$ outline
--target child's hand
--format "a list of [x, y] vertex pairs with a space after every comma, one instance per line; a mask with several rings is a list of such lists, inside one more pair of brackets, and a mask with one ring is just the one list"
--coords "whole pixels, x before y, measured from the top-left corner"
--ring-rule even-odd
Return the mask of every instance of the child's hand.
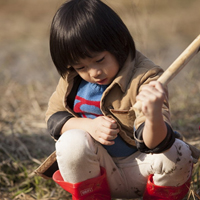
[[114, 141], [113, 141], [117, 136], [118, 132], [119, 134], [119, 128], [118, 130], [117, 124], [114, 120], [108, 117], [104, 116], [100, 116], [92, 120], [91, 123], [89, 130], [88, 130], [91, 136], [97, 141], [104, 145], [113, 145], [114, 143]]
[[147, 120], [151, 121], [152, 122], [156, 122], [158, 116], [159, 117], [160, 117], [162, 113], [162, 106], [164, 101], [166, 97], [166, 95], [163, 87], [162, 84], [157, 81], [153, 81], [148, 84], [149, 85], [144, 85], [141, 90], [141, 91], [137, 97], [136, 98], [137, 101], [141, 101], [142, 103], [142, 111], [145, 116], [146, 116]]

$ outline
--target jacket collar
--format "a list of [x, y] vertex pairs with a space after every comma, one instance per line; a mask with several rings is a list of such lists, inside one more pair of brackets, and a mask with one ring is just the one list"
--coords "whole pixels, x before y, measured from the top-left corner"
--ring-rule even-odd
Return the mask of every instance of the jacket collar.
[[118, 84], [122, 91], [123, 92], [125, 93], [128, 85], [134, 72], [135, 68], [134, 65], [135, 67], [135, 59], [133, 60], [131, 60], [131, 56], [130, 53], [128, 57], [125, 62], [125, 63], [121, 69], [119, 71], [117, 75], [110, 85], [109, 84], [109, 88], [113, 87], [116, 84]]

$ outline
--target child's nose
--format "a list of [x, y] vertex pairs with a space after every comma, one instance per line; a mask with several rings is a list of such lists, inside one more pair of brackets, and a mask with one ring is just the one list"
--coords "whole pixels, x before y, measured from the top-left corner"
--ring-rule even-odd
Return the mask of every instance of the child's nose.
[[97, 68], [91, 68], [90, 71], [90, 76], [94, 78], [99, 77], [97, 76], [101, 75], [101, 70]]

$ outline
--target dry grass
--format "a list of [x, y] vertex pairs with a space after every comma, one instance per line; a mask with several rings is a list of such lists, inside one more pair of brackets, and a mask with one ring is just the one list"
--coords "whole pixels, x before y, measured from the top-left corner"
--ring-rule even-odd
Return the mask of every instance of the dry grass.
[[[54, 13], [58, 7], [63, 1], [60, 0], [56, 1], [52, 0], [42, 1], [37, 0], [33, 1], [19, 0], [14, 3], [12, 0], [0, 0], [0, 24], [1, 28], [0, 35], [0, 107], [1, 105], [0, 115], [0, 196], [2, 200], [41, 199], [71, 199], [67, 193], [50, 180], [46, 181], [39, 177], [33, 175], [33, 171], [54, 149], [54, 142], [47, 133], [44, 118], [48, 100], [57, 83], [58, 77], [50, 58], [48, 46], [48, 38], [50, 23]], [[155, 62], [165, 68], [170, 65], [173, 61], [199, 33], [199, 25], [200, 14], [199, 10], [200, 4], [199, 0], [179, 0], [171, 2], [165, 0], [161, 1], [157, 0], [103, 0], [118, 12], [128, 26], [134, 37], [137, 48], [143, 52]], [[199, 103], [200, 95], [200, 60], [198, 55], [187, 66], [169, 85], [173, 127], [181, 131], [188, 142], [200, 147], [199, 141], [200, 109]], [[198, 163], [195, 167], [190, 196], [190, 199], [199, 199], [200, 187], [200, 168]]]

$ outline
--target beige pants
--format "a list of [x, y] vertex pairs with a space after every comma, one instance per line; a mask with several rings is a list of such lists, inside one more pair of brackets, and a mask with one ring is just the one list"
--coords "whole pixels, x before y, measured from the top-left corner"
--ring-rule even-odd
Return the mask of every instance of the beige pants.
[[58, 165], [63, 178], [66, 182], [75, 183], [83, 181], [100, 175], [100, 166], [104, 167], [107, 173], [107, 177], [110, 187], [112, 198], [136, 198], [142, 196], [144, 191], [147, 179], [150, 174], [154, 174], [154, 182], [156, 185], [169, 186], [177, 186], [181, 185], [187, 181], [191, 174], [193, 161], [189, 147], [183, 141], [176, 139], [172, 147], [164, 153], [156, 154], [145, 154], [138, 151], [130, 156], [126, 157], [114, 158], [109, 155], [105, 149], [86, 132], [82, 130], [75, 129], [65, 132], [56, 143], [56, 152]]

